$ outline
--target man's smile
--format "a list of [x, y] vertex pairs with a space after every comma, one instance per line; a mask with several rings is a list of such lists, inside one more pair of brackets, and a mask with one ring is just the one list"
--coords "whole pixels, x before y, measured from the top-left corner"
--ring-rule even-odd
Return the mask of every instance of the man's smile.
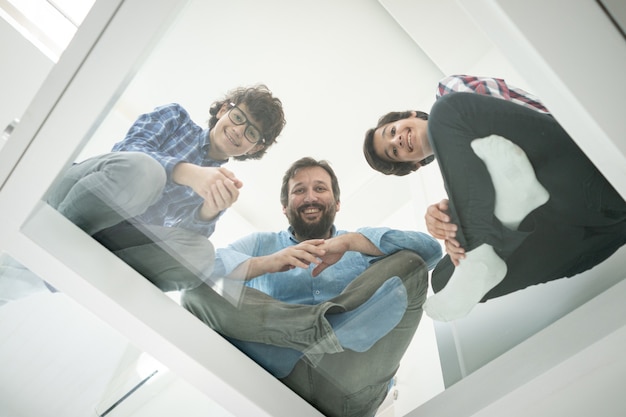
[[302, 207], [299, 211], [303, 216], [308, 217], [314, 217], [318, 214], [323, 212], [323, 207], [319, 205], [309, 205]]

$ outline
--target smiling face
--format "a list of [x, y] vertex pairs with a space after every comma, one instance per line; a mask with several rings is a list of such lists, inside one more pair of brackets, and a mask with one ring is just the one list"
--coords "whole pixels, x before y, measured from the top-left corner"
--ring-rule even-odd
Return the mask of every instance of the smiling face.
[[289, 181], [287, 206], [282, 209], [294, 230], [295, 236], [300, 241], [317, 238], [328, 238], [334, 221], [336, 212], [339, 211], [340, 205], [336, 200], [332, 190], [331, 177], [325, 169], [320, 167], [308, 167], [299, 169]]
[[428, 140], [427, 129], [427, 121], [416, 117], [411, 117], [386, 124], [376, 129], [373, 140], [373, 144], [374, 150], [377, 156], [384, 160], [394, 162], [418, 162], [433, 154], [432, 149]]
[[[211, 148], [208, 155], [213, 159], [218, 160], [223, 160], [231, 157], [254, 153], [263, 148], [263, 143], [256, 144], [249, 142], [244, 135], [244, 133], [248, 125], [245, 123], [237, 125], [229, 118], [228, 113], [234, 108], [227, 104], [224, 104], [217, 114], [218, 121], [209, 133], [211, 142]], [[246, 104], [242, 103], [237, 106], [252, 125], [261, 127], [260, 123], [254, 119], [250, 117]]]

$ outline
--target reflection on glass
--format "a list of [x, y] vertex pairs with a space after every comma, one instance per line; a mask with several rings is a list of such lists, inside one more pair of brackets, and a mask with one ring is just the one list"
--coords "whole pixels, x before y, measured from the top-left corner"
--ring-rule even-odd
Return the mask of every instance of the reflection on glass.
[[146, 353], [143, 353], [123, 371], [118, 374], [115, 382], [111, 384], [109, 391], [100, 403], [96, 405], [96, 413], [98, 417], [123, 414], [130, 415], [148, 399], [152, 397], [164, 388], [167, 384], [171, 383], [171, 376], [167, 368]]
[[46, 293], [54, 290], [52, 287], [35, 275], [28, 271], [25, 267], [5, 253], [0, 253], [0, 307], [10, 302], [38, 293]]
[[263, 85], [233, 89], [223, 99], [214, 101], [210, 108], [208, 126], [202, 127], [194, 122], [185, 108], [178, 104], [166, 104], [139, 116], [129, 129], [125, 137], [113, 146], [112, 152], [94, 156], [71, 166], [58, 180], [48, 193], [47, 202], [164, 291], [190, 289], [209, 278], [213, 262], [213, 248], [207, 238], [211, 236], [220, 217], [237, 199], [242, 183], [234, 174], [220, 167], [231, 158], [243, 161], [262, 158], [274, 143], [285, 123], [281, 102]]
[[[311, 118], [306, 107], [292, 106], [292, 115], [302, 110], [307, 116], [304, 123], [294, 123], [291, 136], [281, 135], [290, 148], [268, 149], [282, 129], [281, 104], [266, 94], [247, 93], [219, 99], [206, 116], [209, 103], [224, 94], [197, 93], [198, 82], [183, 83], [183, 106], [175, 93], [166, 100], [147, 100], [145, 82], [157, 67], [162, 78], [164, 63], [171, 62], [171, 43], [178, 44], [181, 35], [187, 44], [198, 42], [187, 33], [188, 25], [214, 31], [196, 17], [206, 15], [204, 2], [192, 2], [187, 12], [146, 62], [146, 67], [127, 89], [74, 166], [60, 175], [46, 201], [162, 290], [179, 291], [201, 285], [181, 301], [189, 309], [318, 408], [330, 413], [341, 404], [373, 413], [390, 392], [399, 362], [408, 347], [421, 317], [417, 303], [423, 301], [428, 267], [432, 267], [440, 247], [433, 240], [411, 232], [400, 238], [407, 248], [419, 252], [415, 258], [404, 254], [369, 265], [382, 253], [363, 249], [344, 254], [341, 266], [328, 268], [320, 277], [311, 277], [311, 268], [298, 267], [308, 281], [324, 287], [320, 296], [309, 291], [305, 300], [299, 287], [282, 295], [281, 290], [262, 288], [276, 278], [284, 282], [292, 277], [289, 271], [266, 270], [256, 284], [219, 269], [222, 261], [213, 264], [212, 229], [221, 225], [221, 211], [234, 203], [236, 193], [262, 193], [256, 204], [262, 214], [262, 202], [280, 189], [280, 177], [314, 140], [336, 166], [349, 171], [359, 150], [353, 142], [343, 153], [340, 147], [350, 142], [338, 140], [354, 136], [338, 129], [358, 121], [334, 122], [331, 130], [325, 125], [338, 105], [319, 106], [320, 114]], [[270, 73], [258, 74], [258, 69], [248, 64], [265, 60], [265, 49], [277, 47], [267, 19], [250, 14], [244, 28], [265, 38], [253, 39], [255, 48], [238, 46], [252, 42], [248, 32], [231, 38], [227, 45], [209, 45], [220, 62], [248, 71], [245, 80], [273, 79], [268, 85], [293, 95], [305, 81], [291, 78], [293, 62], [305, 62], [320, 53], [325, 61], [337, 60], [336, 51], [312, 43], [310, 30], [297, 30], [304, 42], [296, 43], [302, 59], [293, 60], [287, 53]], [[354, 75], [364, 65], [369, 65], [375, 44], [364, 39], [368, 48], [339, 79], [356, 90]], [[297, 240], [333, 237], [334, 211], [317, 230], [299, 233]], [[370, 283], [346, 300], [329, 302], [351, 284], [356, 287], [363, 282]], [[222, 91], [237, 85], [229, 75], [217, 79], [209, 91]], [[290, 225], [315, 216], [313, 204], [306, 215], [291, 206]], [[215, 64], [187, 65], [180, 56], [180, 65], [198, 71], [201, 80]], [[274, 256], [287, 247], [272, 244], [270, 252], [238, 252], [246, 256]], [[318, 375], [314, 387], [299, 386], [308, 368]], [[309, 70], [312, 84], [300, 94], [303, 98], [318, 88], [316, 71]], [[270, 213], [282, 221], [272, 234], [289, 226], [278, 209]], [[231, 174], [217, 168], [228, 158], [235, 160]], [[218, 248], [234, 241], [238, 234], [225, 232]], [[201, 169], [208, 176], [204, 183], [188, 179]], [[371, 24], [377, 24], [383, 10], [371, 10]], [[258, 219], [245, 232], [261, 230], [264, 218]], [[270, 183], [260, 176], [271, 170], [279, 174]], [[253, 175], [241, 189], [239, 171]], [[326, 19], [330, 2], [322, 9], [309, 10]], [[98, 410], [104, 413], [116, 400], [107, 398]], [[343, 33], [343, 19], [336, 19], [333, 31]], [[108, 123], [119, 125], [116, 135], [109, 135]], [[274, 308], [283, 318], [265, 319]], [[334, 91], [320, 91], [320, 96], [333, 97]], [[354, 393], [352, 400], [345, 400], [343, 392]], [[366, 205], [355, 205], [347, 210], [362, 210]], [[372, 232], [370, 238], [377, 241], [379, 230]], [[283, 21], [268, 10], [268, 18]], [[169, 83], [161, 82], [162, 88], [148, 90], [163, 91]], [[173, 146], [185, 142], [186, 151]], [[199, 38], [214, 39], [208, 32]], [[211, 119], [207, 128], [201, 117]], [[342, 9], [339, 13], [350, 14], [352, 9]], [[232, 52], [246, 50], [245, 57]], [[368, 219], [357, 227], [371, 225]], [[303, 339], [297, 332], [309, 332]]]
[[340, 206], [340, 185], [333, 169], [327, 162], [305, 157], [294, 162], [285, 173], [280, 199], [289, 223], [289, 230], [253, 233], [217, 251], [214, 275], [245, 282], [238, 311], [226, 311], [215, 302], [211, 290], [205, 286], [186, 291], [182, 298], [183, 305], [206, 323], [229, 337], [232, 343], [259, 363], [268, 371], [326, 415], [339, 416], [348, 410], [355, 415], [373, 415], [387, 396], [399, 364], [419, 324], [428, 286], [428, 271], [440, 258], [441, 249], [435, 239], [423, 233], [380, 228], [362, 228], [356, 233], [338, 229], [333, 225]]
[[[319, 155], [332, 161], [349, 187], [342, 198], [342, 222], [365, 219], [359, 226], [394, 223], [403, 229], [424, 230], [414, 219], [425, 211], [413, 206], [410, 195], [420, 193], [431, 197], [428, 181], [416, 181], [410, 193], [403, 187], [379, 186], [355, 162], [360, 156], [361, 131], [382, 111], [401, 103], [414, 103], [432, 95], [440, 73], [422, 54], [376, 2], [316, 2], [314, 7], [293, 6], [292, 2], [278, 1], [270, 7], [252, 7], [252, 2], [236, 1], [223, 4], [216, 10], [202, 1], [191, 1], [188, 11], [159, 46], [109, 116], [122, 128], [117, 136], [104, 129], [97, 131], [91, 145], [106, 145], [97, 152], [85, 149], [85, 158], [110, 151], [114, 143], [121, 140], [137, 116], [166, 103], [183, 102], [194, 120], [205, 118], [208, 100], [221, 96], [222, 91], [241, 83], [266, 82], [284, 97], [293, 121], [279, 151], [269, 153], [264, 161], [229, 165], [238, 179], [249, 173], [241, 189], [240, 204], [247, 195], [252, 200], [230, 224], [241, 229], [226, 229], [220, 248], [251, 231], [283, 230], [286, 225], [282, 214], [272, 210], [269, 217], [263, 207], [275, 192], [282, 172], [294, 161], [304, 155]], [[84, 187], [73, 200], [78, 203], [69, 209], [88, 209], [71, 217], [53, 189], [49, 201], [82, 228], [165, 291], [187, 289], [190, 282], [205, 282], [211, 285], [197, 304], [210, 306], [193, 310], [199, 317], [213, 327], [217, 327], [215, 311], [223, 313], [218, 319], [227, 324], [241, 313], [248, 301], [241, 295], [266, 286], [262, 279], [246, 284], [212, 272], [211, 246], [204, 236], [198, 240], [186, 234], [180, 242], [159, 224], [126, 222], [137, 217], [136, 206], [127, 204], [135, 198], [144, 203], [152, 196], [156, 201], [161, 193], [153, 191], [165, 183], [160, 167], [139, 156], [145, 163], [130, 164], [131, 171], [112, 170], [118, 184], [130, 185], [137, 179], [145, 180], [147, 185], [122, 193], [116, 188], [104, 194], [94, 193], [91, 186]], [[282, 367], [288, 355], [303, 367], [302, 356], [318, 369], [332, 391], [341, 391], [354, 381], [342, 382], [328, 354], [322, 359], [308, 340], [301, 346], [289, 346], [278, 355], [266, 346], [256, 346], [238, 341], [237, 335], [221, 328], [222, 332], [279, 378], [290, 378], [294, 368], [276, 369], [270, 359], [277, 358]], [[256, 132], [237, 131], [260, 125], [245, 106], [237, 104], [249, 124], [240, 124], [220, 106], [217, 111], [219, 121], [232, 120], [234, 126], [216, 124], [213, 131], [223, 133], [224, 147], [211, 155], [220, 139], [216, 136], [206, 152], [215, 163], [235, 154], [229, 150], [246, 145], [245, 154], [259, 152]], [[440, 375], [436, 354], [428, 373], [417, 361], [420, 355], [407, 355], [399, 373], [406, 368], [414, 371], [399, 384], [423, 375], [431, 387]], [[128, 393], [142, 390], [150, 375], [135, 380], [120, 393], [102, 401], [100, 409], [103, 414]], [[102, 209], [117, 217], [112, 224], [100, 225], [90, 222], [107, 218], [95, 212]], [[339, 318], [325, 317], [338, 340], [342, 321], [340, 312]], [[387, 374], [373, 397], [379, 399], [395, 378]], [[64, 176], [55, 186], [68, 189], [86, 175], [80, 173], [66, 184]], [[227, 201], [235, 190], [225, 184], [238, 184], [229, 175], [221, 173], [229, 178], [222, 185]], [[320, 393], [306, 393], [295, 377], [287, 382], [306, 398]], [[315, 218], [320, 206], [311, 205], [297, 215]], [[335, 392], [328, 392], [317, 406], [325, 407]], [[173, 223], [196, 219], [190, 216], [174, 216]], [[363, 375], [349, 369], [341, 373], [347, 378]], [[399, 343], [389, 348], [396, 353], [405, 351], [406, 347]], [[279, 321], [269, 324], [279, 331], [287, 327]], [[400, 398], [414, 397], [411, 385]], [[390, 294], [402, 288], [392, 280]], [[429, 343], [420, 335], [415, 340], [422, 346]], [[282, 223], [275, 227], [272, 218], [275, 213]], [[229, 210], [218, 222], [224, 222], [234, 210]], [[233, 31], [232, 16], [237, 16], [237, 30]], [[265, 175], [276, 167], [280, 176]], [[375, 319], [392, 317], [385, 314], [373, 314]], [[358, 25], [346, 31], [346, 25], [356, 21]], [[327, 237], [324, 231], [307, 237]], [[507, 322], [502, 333], [509, 335], [510, 326]], [[403, 412], [412, 409], [420, 403], [414, 401]], [[206, 25], [206, 16], [212, 16], [212, 25]], [[64, 175], [74, 175], [78, 170], [73, 168]], [[229, 34], [228, 42], [222, 42], [224, 32]], [[222, 204], [213, 200], [212, 210]], [[403, 304], [391, 301], [383, 306]], [[394, 219], [387, 210], [396, 210]], [[424, 329], [425, 316], [418, 329]], [[380, 362], [375, 360], [366, 365], [373, 366]], [[266, 253], [250, 251], [254, 256]], [[373, 312], [380, 305], [372, 303]], [[492, 358], [500, 354], [495, 348]], [[353, 18], [358, 9], [359, 20]]]
[[[230, 416], [226, 412], [194, 388], [178, 378], [148, 355], [138, 350], [119, 334], [63, 293], [57, 291], [6, 253], [1, 253], [0, 258], [0, 365], [0, 415], [62, 415], [71, 417], [105, 415], [112, 416], [171, 416], [185, 409], [185, 416]], [[33, 401], [34, 392], [38, 401]]]
[[[433, 319], [444, 322], [465, 318], [479, 302], [503, 296], [531, 286], [579, 274], [601, 263], [624, 244], [626, 203], [564, 130], [538, 98], [497, 78], [460, 75], [446, 77], [439, 82], [438, 99], [431, 113], [391, 112], [382, 117], [376, 127], [369, 130], [364, 143], [365, 155], [371, 167], [385, 174], [403, 176], [425, 168], [437, 155], [441, 161], [440, 167], [450, 198], [430, 207], [429, 232], [448, 242], [449, 254], [433, 272], [431, 284], [436, 294], [425, 303], [424, 310]], [[459, 233], [445, 229], [458, 224]], [[559, 157], [554, 156], [555, 149], [559, 149]], [[467, 250], [456, 252], [456, 246]], [[438, 220], [449, 215], [448, 221]]]

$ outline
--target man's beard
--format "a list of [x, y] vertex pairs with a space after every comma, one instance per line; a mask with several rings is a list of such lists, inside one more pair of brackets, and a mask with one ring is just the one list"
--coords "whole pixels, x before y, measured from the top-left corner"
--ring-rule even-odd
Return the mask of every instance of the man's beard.
[[[333, 203], [327, 207], [317, 204], [313, 204], [302, 206], [298, 209], [292, 208], [287, 211], [287, 215], [289, 222], [293, 229], [295, 234], [299, 239], [304, 240], [312, 239], [327, 238], [329, 232], [332, 227], [336, 213], [336, 204]], [[323, 211], [320, 219], [316, 222], [307, 222], [301, 217], [300, 213], [310, 207], [316, 207]]]

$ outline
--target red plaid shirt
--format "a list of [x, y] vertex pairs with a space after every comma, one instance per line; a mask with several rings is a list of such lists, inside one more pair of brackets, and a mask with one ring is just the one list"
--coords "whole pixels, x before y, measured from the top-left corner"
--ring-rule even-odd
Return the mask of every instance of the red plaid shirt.
[[453, 75], [440, 80], [437, 91], [436, 97], [437, 99], [444, 95], [454, 92], [469, 92], [496, 97], [510, 101], [543, 113], [550, 114], [550, 113], [537, 97], [521, 89], [507, 85], [503, 79], [486, 77], [480, 77], [464, 75]]

